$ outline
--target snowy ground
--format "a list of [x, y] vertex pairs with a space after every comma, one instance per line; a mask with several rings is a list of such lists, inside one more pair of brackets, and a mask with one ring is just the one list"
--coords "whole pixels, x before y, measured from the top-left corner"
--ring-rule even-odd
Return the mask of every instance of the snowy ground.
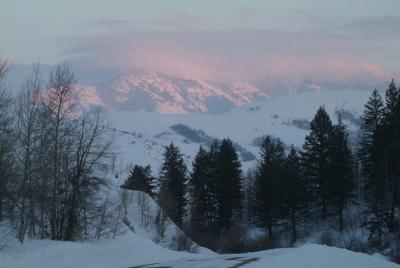
[[[296, 248], [287, 248], [239, 254], [226, 254], [220, 255], [204, 248], [193, 245], [192, 249], [199, 253], [180, 252], [168, 249], [178, 229], [171, 221], [166, 231], [165, 238], [157, 244], [153, 242], [155, 233], [152, 224], [158, 206], [151, 198], [143, 193], [129, 191], [127, 210], [125, 215], [121, 215], [121, 218], [127, 218], [131, 224], [130, 229], [126, 226], [121, 229], [122, 233], [114, 239], [104, 239], [81, 242], [67, 242], [44, 240], [26, 240], [23, 245], [13, 238], [4, 248], [0, 249], [0, 268], [73, 268], [77, 267], [98, 268], [162, 267], [166, 268], [207, 267], [250, 267], [293, 268], [341, 268], [345, 267], [358, 268], [400, 268], [399, 265], [389, 262], [381, 257], [371, 256], [342, 249], [313, 244], [309, 244]], [[141, 210], [138, 201], [141, 194], [146, 197], [150, 222], [147, 227], [142, 223]], [[111, 187], [109, 197], [113, 199], [117, 196], [116, 188]]]
[[101, 240], [82, 243], [76, 242], [59, 242], [43, 240], [27, 241], [22, 245], [15, 241], [9, 244], [7, 248], [0, 251], [0, 268], [67, 268], [71, 267], [104, 268], [153, 267], [217, 267], [221, 268], [228, 267], [250, 267], [297, 268], [341, 268], [345, 267], [358, 268], [399, 268], [400, 266], [382, 259], [364, 254], [351, 252], [346, 250], [318, 245], [307, 245], [297, 248], [276, 249], [252, 253], [228, 255], [206, 254], [196, 254], [174, 251], [163, 248], [140, 236], [132, 233], [128, 233], [116, 239]]

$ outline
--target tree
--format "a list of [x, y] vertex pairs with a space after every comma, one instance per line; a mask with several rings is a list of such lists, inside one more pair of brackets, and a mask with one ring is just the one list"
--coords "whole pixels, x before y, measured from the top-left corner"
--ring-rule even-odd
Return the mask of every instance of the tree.
[[389, 195], [388, 164], [388, 156], [392, 146], [390, 125], [391, 111], [395, 106], [396, 89], [393, 80], [386, 93], [386, 104], [392, 108], [385, 107], [380, 94], [377, 90], [373, 91], [367, 103], [362, 117], [360, 150], [359, 151], [359, 157], [361, 161], [362, 173], [364, 177], [367, 220], [366, 223], [370, 232], [370, 236], [369, 240], [377, 246], [381, 245], [383, 235], [385, 226], [388, 222], [388, 213], [391, 202]]
[[38, 204], [39, 200], [38, 196], [40, 192], [45, 190], [42, 186], [41, 180], [43, 179], [37, 171], [38, 161], [40, 160], [37, 153], [40, 138], [39, 127], [39, 111], [40, 104], [39, 100], [42, 84], [39, 67], [38, 65], [34, 65], [31, 73], [23, 85], [17, 99], [15, 107], [16, 113], [16, 145], [17, 173], [19, 188], [18, 186], [19, 213], [19, 233], [18, 237], [22, 244], [24, 239], [26, 230], [28, 229], [30, 238], [34, 237], [37, 222], [35, 212], [35, 208]]
[[256, 222], [256, 185], [255, 170], [253, 169], [249, 169], [246, 173], [244, 177], [244, 181], [243, 192], [244, 196], [243, 205], [243, 210], [244, 218], [247, 222], [252, 223]]
[[7, 62], [0, 60], [0, 223], [5, 217], [5, 210], [10, 210], [10, 207], [6, 208], [6, 202], [8, 206], [13, 202], [11, 194], [10, 183], [11, 183], [10, 178], [12, 177], [13, 169], [14, 158], [13, 149], [14, 141], [13, 137], [12, 118], [10, 113], [10, 109], [12, 104], [12, 100], [8, 92], [7, 84], [5, 80], [8, 69]]
[[307, 215], [307, 204], [308, 204], [306, 187], [307, 189], [306, 181], [303, 176], [301, 168], [300, 157], [296, 149], [292, 146], [288, 155], [285, 162], [285, 173], [281, 185], [281, 192], [283, 193], [280, 199], [282, 199], [281, 203], [281, 207], [283, 215], [283, 219], [286, 219], [288, 221], [291, 231], [292, 243], [296, 243], [298, 236], [298, 225], [303, 217]]
[[330, 163], [330, 177], [328, 183], [328, 188], [330, 203], [336, 208], [339, 219], [339, 227], [340, 231], [343, 231], [344, 225], [343, 212], [346, 206], [354, 195], [355, 183], [354, 185], [353, 160], [352, 153], [348, 145], [348, 135], [342, 122], [340, 115], [339, 117], [338, 124], [333, 127], [331, 144], [330, 145], [330, 153], [329, 157]]
[[165, 209], [168, 215], [174, 223], [181, 227], [185, 213], [185, 207], [187, 203], [186, 197], [187, 177], [187, 168], [182, 155], [178, 147], [177, 148], [172, 142], [170, 145], [165, 147], [165, 151], [163, 155], [164, 159], [161, 167], [160, 176], [160, 183], [161, 185], [159, 203]]
[[75, 141], [71, 143], [72, 154], [66, 158], [71, 162], [68, 171], [67, 180], [69, 183], [69, 191], [66, 192], [67, 202], [63, 207], [67, 214], [63, 240], [76, 240], [82, 233], [87, 236], [88, 232], [89, 217], [97, 217], [97, 209], [95, 197], [100, 186], [105, 184], [103, 180], [93, 175], [93, 173], [99, 166], [105, 163], [102, 161], [109, 159], [109, 154], [112, 143], [112, 138], [110, 135], [109, 129], [105, 124], [101, 116], [101, 111], [98, 106], [93, 113], [84, 113], [77, 119], [72, 122], [74, 126], [73, 131], [70, 137]]
[[399, 232], [398, 214], [396, 216], [396, 210], [400, 205], [400, 144], [399, 140], [400, 134], [400, 89], [397, 88], [393, 79], [392, 80], [386, 92], [386, 104], [385, 115], [383, 121], [383, 131], [381, 132], [384, 151], [382, 157], [384, 160], [385, 176], [387, 180], [389, 209], [387, 219], [388, 228], [390, 232]]
[[388, 114], [392, 114], [390, 113], [395, 110], [400, 97], [400, 91], [396, 86], [396, 85], [393, 78], [390, 83], [389, 86], [385, 93], [386, 101], [386, 110]]
[[328, 213], [328, 196], [329, 194], [328, 181], [330, 174], [329, 150], [333, 128], [330, 118], [324, 107], [320, 107], [311, 123], [311, 132], [306, 137], [301, 154], [302, 164], [304, 168], [305, 175], [309, 181], [315, 196], [314, 198], [316, 207], [320, 209], [321, 213], [321, 220], [326, 220]]
[[96, 203], [95, 197], [99, 187], [103, 184], [103, 180], [93, 175], [94, 169], [106, 159], [112, 143], [108, 128], [103, 119], [99, 107], [90, 113], [78, 106], [79, 92], [77, 92], [74, 85], [76, 81], [75, 76], [70, 66], [66, 63], [55, 66], [50, 75], [48, 87], [40, 96], [41, 103], [40, 114], [40, 130], [42, 138], [40, 140], [40, 151], [42, 163], [39, 168], [44, 179], [49, 180], [47, 197], [48, 203], [47, 212], [50, 228], [50, 238], [54, 240], [74, 240], [87, 233], [90, 217], [96, 217]]
[[234, 216], [240, 216], [241, 212], [242, 192], [242, 175], [241, 164], [233, 143], [230, 139], [223, 139], [220, 146], [217, 160], [218, 176], [217, 195], [219, 212], [218, 210], [219, 227], [227, 230], [232, 225]]
[[190, 175], [189, 185], [190, 201], [191, 199], [190, 227], [192, 235], [199, 238], [210, 231], [210, 229], [214, 229], [214, 216], [212, 212], [214, 211], [214, 201], [215, 187], [213, 187], [213, 178], [211, 158], [209, 152], [201, 146], [198, 151], [192, 164], [192, 171]]
[[376, 137], [377, 130], [382, 126], [382, 122], [384, 115], [385, 107], [381, 96], [379, 92], [375, 89], [370, 96], [368, 101], [365, 106], [363, 114], [361, 118], [362, 122], [360, 129], [361, 133], [361, 139], [360, 144], [359, 157], [361, 161], [363, 170], [363, 175], [367, 177], [372, 175], [374, 167], [375, 161], [372, 151], [373, 144]]
[[153, 196], [154, 192], [154, 183], [155, 179], [151, 174], [151, 168], [149, 165], [145, 166], [135, 165], [133, 169], [130, 171], [130, 175], [129, 176], [122, 187], [122, 188], [140, 191], [142, 191], [150, 195], [151, 196]]
[[281, 202], [281, 189], [280, 184], [283, 180], [284, 172], [285, 155], [283, 145], [279, 140], [273, 141], [268, 135], [263, 142], [260, 149], [260, 159], [258, 163], [256, 174], [256, 216], [259, 225], [267, 228], [270, 238], [273, 234], [273, 227], [276, 223], [277, 219], [281, 216], [282, 211], [280, 210]]
[[221, 228], [220, 223], [220, 209], [221, 205], [220, 203], [221, 195], [219, 191], [221, 187], [220, 182], [219, 167], [220, 143], [216, 139], [210, 146], [208, 153], [209, 163], [208, 180], [207, 187], [208, 191], [207, 218], [209, 229], [211, 233], [216, 235], [219, 234]]
[[65, 214], [66, 213], [63, 209], [63, 204], [67, 202], [67, 192], [68, 190], [63, 182], [67, 180], [67, 173], [63, 164], [67, 166], [71, 162], [66, 153], [70, 148], [72, 142], [70, 133], [72, 133], [72, 125], [69, 123], [72, 116], [73, 109], [76, 105], [77, 95], [74, 89], [74, 85], [77, 81], [71, 68], [66, 62], [57, 66], [51, 71], [47, 89], [42, 99], [45, 110], [48, 127], [49, 140], [51, 144], [49, 148], [52, 156], [52, 165], [50, 168], [50, 175], [52, 183], [51, 188], [50, 207], [51, 207], [49, 216], [51, 233], [51, 239], [56, 240], [60, 240], [64, 238]]

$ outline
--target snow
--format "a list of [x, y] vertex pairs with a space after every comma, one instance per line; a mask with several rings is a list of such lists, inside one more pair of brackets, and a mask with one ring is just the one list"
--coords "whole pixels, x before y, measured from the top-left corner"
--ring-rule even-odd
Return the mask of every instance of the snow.
[[75, 267], [100, 268], [119, 267], [124, 268], [145, 265], [149, 267], [239, 267], [239, 264], [247, 264], [242, 267], [304, 268], [342, 268], [346, 267], [357, 268], [399, 268], [400, 266], [382, 259], [371, 256], [342, 249], [312, 244], [296, 248], [276, 249], [251, 253], [219, 255], [196, 254], [174, 251], [163, 248], [140, 236], [132, 233], [128, 233], [116, 239], [92, 241], [82, 243], [78, 242], [60, 242], [44, 240], [35, 240], [27, 241], [22, 245], [15, 241], [7, 248], [0, 252], [0, 268], [64, 268]]
[[0, 251], [0, 268], [19, 268], [36, 267], [41, 268], [94, 267], [99, 268], [122, 267], [126, 268], [135, 265], [173, 260], [180, 258], [193, 256], [194, 254], [173, 251], [163, 248], [136, 234], [132, 233], [128, 233], [115, 239], [102, 240], [86, 242], [65, 242], [42, 240], [35, 240], [27, 241], [21, 245], [16, 241], [3, 251]]
[[219, 107], [215, 105], [210, 105], [210, 100], [216, 100], [221, 101], [232, 106], [238, 106], [249, 103], [257, 97], [266, 97], [266, 94], [262, 92], [256, 87], [249, 83], [237, 81], [231, 84], [214, 83], [200, 80], [190, 79], [185, 79], [178, 77], [174, 77], [152, 72], [145, 72], [139, 71], [122, 75], [114, 79], [100, 84], [96, 86], [96, 91], [109, 108], [117, 110], [121, 109], [136, 110], [156, 111], [160, 113], [169, 114], [184, 114], [194, 112], [206, 112]]
[[[255, 253], [254, 256], [261, 256], [259, 261], [250, 264], [245, 267], [263, 267], [286, 268], [292, 267], [301, 268], [323, 267], [326, 268], [343, 268], [347, 267], [356, 268], [378, 268], [400, 267], [399, 265], [371, 256], [362, 253], [358, 253], [343, 249], [319, 245], [310, 244], [312, 245], [305, 245], [299, 248], [283, 251], [279, 250], [275, 251], [268, 251]], [[250, 254], [248, 255], [252, 256], [254, 255]]]
[[[165, 225], [165, 231], [161, 238], [157, 230], [157, 226], [155, 223], [157, 215], [160, 210], [158, 205], [150, 196], [143, 192], [127, 190], [125, 191], [127, 201], [126, 208], [122, 210], [123, 215], [121, 215], [117, 207], [120, 203], [118, 202], [121, 197], [122, 190], [117, 186], [111, 186], [107, 194], [109, 198], [110, 203], [115, 205], [108, 209], [114, 212], [112, 214], [113, 218], [119, 218], [121, 222], [124, 221], [131, 223], [129, 227], [124, 224], [119, 233], [128, 232], [133, 232], [158, 244], [166, 248], [176, 249], [176, 243], [177, 237], [181, 235], [186, 236], [169, 218], [166, 218]], [[200, 247], [196, 243], [192, 242], [189, 252], [199, 252], [211, 254], [215, 254], [213, 252], [205, 248]]]
[[[255, 156], [259, 154], [259, 146], [254, 144], [254, 140], [265, 135], [270, 135], [281, 138], [285, 144], [300, 147], [303, 143], [308, 131], [293, 125], [292, 120], [311, 120], [315, 114], [319, 106], [324, 105], [334, 123], [337, 119], [336, 111], [343, 110], [350, 112], [356, 119], [362, 114], [363, 108], [370, 94], [370, 91], [350, 90], [337, 90], [335, 91], [305, 92], [290, 94], [273, 98], [240, 107], [223, 114], [209, 114], [205, 113], [172, 115], [141, 111], [118, 111], [110, 113], [110, 119], [118, 133], [119, 137], [116, 143], [117, 147], [116, 152], [120, 156], [117, 161], [118, 166], [115, 173], [119, 173], [125, 179], [127, 170], [134, 164], [151, 165], [154, 174], [157, 175], [162, 159], [163, 146], [173, 142], [181, 149], [185, 156], [189, 167], [200, 144], [189, 140], [173, 131], [170, 127], [176, 124], [183, 124], [194, 130], [203, 130], [208, 136], [220, 139], [229, 137]], [[347, 120], [343, 120], [349, 131], [356, 131], [359, 126]], [[256, 161], [242, 162], [244, 170], [255, 165]]]

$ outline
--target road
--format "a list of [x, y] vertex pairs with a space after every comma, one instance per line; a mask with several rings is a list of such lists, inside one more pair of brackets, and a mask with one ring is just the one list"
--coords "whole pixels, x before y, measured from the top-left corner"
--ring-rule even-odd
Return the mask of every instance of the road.
[[129, 267], [132, 268], [189, 268], [187, 267], [194, 268], [239, 268], [244, 266], [250, 263], [255, 262], [259, 259], [256, 257], [248, 257], [236, 256], [232, 257], [226, 256], [218, 256], [216, 257], [192, 259], [181, 259], [176, 261], [159, 263], [154, 263], [137, 266]]

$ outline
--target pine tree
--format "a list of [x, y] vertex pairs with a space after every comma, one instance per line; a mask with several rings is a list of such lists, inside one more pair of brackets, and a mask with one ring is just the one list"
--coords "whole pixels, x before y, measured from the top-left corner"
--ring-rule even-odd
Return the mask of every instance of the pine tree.
[[244, 220], [249, 223], [253, 223], [256, 222], [255, 214], [256, 208], [256, 189], [255, 174], [255, 170], [251, 169], [249, 169], [246, 173], [244, 177], [243, 194], [244, 194], [243, 207]]
[[292, 146], [290, 151], [285, 162], [285, 174], [281, 185], [282, 189], [282, 193], [281, 209], [283, 213], [283, 217], [289, 224], [291, 232], [292, 242], [293, 243], [297, 242], [298, 232], [298, 225], [303, 217], [307, 216], [307, 195], [306, 188], [307, 186], [303, 176], [302, 175], [300, 157], [296, 149]]
[[284, 162], [285, 158], [284, 149], [282, 144], [278, 139], [275, 143], [268, 135], [261, 145], [260, 154], [260, 158], [256, 173], [256, 212], [258, 224], [259, 225], [267, 228], [270, 238], [273, 234], [272, 230], [276, 221], [280, 216], [281, 211], [280, 210], [281, 187], [279, 187], [284, 175], [283, 171], [284, 169]]
[[331, 170], [330, 174], [330, 178], [328, 182], [328, 188], [330, 203], [336, 208], [339, 219], [339, 228], [341, 232], [344, 227], [343, 211], [354, 195], [354, 190], [355, 186], [354, 182], [353, 165], [354, 165], [353, 160], [352, 153], [348, 145], [348, 135], [342, 122], [340, 116], [339, 117], [338, 124], [333, 127], [331, 144], [330, 145], [330, 153], [329, 157]]
[[199, 149], [192, 164], [192, 170], [189, 182], [189, 190], [191, 198], [191, 231], [194, 235], [199, 234], [206, 232], [209, 227], [211, 227], [211, 222], [210, 215], [208, 213], [209, 209], [212, 210], [211, 205], [212, 207], [212, 192], [210, 192], [210, 183], [212, 179], [211, 166], [209, 154], [201, 145]]
[[396, 85], [393, 78], [390, 83], [389, 86], [385, 93], [386, 99], [386, 107], [387, 113], [391, 114], [396, 108], [395, 108], [400, 97], [400, 91], [396, 86]]
[[362, 116], [361, 133], [361, 138], [359, 156], [361, 162], [362, 174], [364, 177], [365, 199], [367, 207], [366, 211], [367, 215], [367, 225], [370, 231], [370, 241], [376, 243], [380, 244], [383, 232], [383, 228], [385, 221], [387, 208], [387, 187], [384, 172], [384, 165], [385, 161], [383, 156], [385, 153], [382, 136], [383, 124], [385, 113], [385, 107], [383, 101], [379, 92], [375, 89], [372, 93], [367, 103], [366, 103], [364, 112]]
[[384, 114], [384, 104], [381, 96], [379, 92], [375, 89], [372, 93], [366, 105], [362, 116], [361, 133], [361, 139], [360, 146], [359, 157], [363, 166], [363, 173], [365, 177], [371, 175], [374, 160], [372, 158], [371, 152], [374, 140], [374, 137], [378, 129], [382, 126], [382, 122]]
[[161, 206], [166, 210], [167, 214], [175, 224], [181, 227], [185, 213], [185, 207], [187, 203], [186, 197], [187, 177], [187, 168], [182, 155], [178, 147], [177, 147], [172, 143], [166, 147], [163, 155], [164, 159], [161, 167], [160, 176], [160, 183], [161, 185], [159, 201]]
[[301, 154], [302, 164], [304, 168], [305, 175], [309, 181], [312, 188], [308, 190], [315, 194], [314, 198], [316, 205], [321, 211], [321, 217], [324, 221], [328, 215], [328, 199], [329, 191], [327, 181], [330, 175], [329, 150], [333, 127], [329, 116], [324, 107], [320, 107], [311, 123], [311, 132], [306, 137]]
[[399, 141], [400, 133], [400, 91], [396, 86], [393, 79], [386, 92], [386, 109], [383, 121], [383, 134], [381, 132], [384, 151], [383, 155], [385, 172], [385, 176], [387, 180], [389, 209], [387, 222], [388, 228], [390, 232], [398, 232], [398, 219], [399, 215], [396, 215], [396, 211], [400, 204], [400, 159], [400, 145]]
[[239, 160], [238, 155], [234, 147], [233, 142], [229, 139], [224, 139], [221, 143], [219, 150], [217, 162], [218, 172], [217, 192], [218, 196], [218, 215], [220, 228], [227, 229], [232, 225], [235, 216], [239, 216], [241, 211], [242, 191], [242, 175], [241, 164]]
[[121, 187], [127, 189], [142, 191], [150, 195], [151, 196], [153, 196], [154, 192], [153, 193], [154, 187], [154, 182], [155, 178], [151, 175], [151, 167], [148, 165], [144, 167], [139, 165], [135, 165], [133, 169], [130, 171], [130, 175], [129, 176], [125, 182]]
[[210, 146], [208, 154], [210, 167], [209, 174], [209, 179], [207, 189], [208, 187], [208, 207], [207, 209], [209, 229], [213, 234], [218, 234], [220, 231], [220, 219], [219, 215], [220, 209], [220, 202], [219, 202], [221, 198], [219, 190], [221, 188], [220, 184], [219, 175], [219, 165], [220, 143], [216, 139]]

